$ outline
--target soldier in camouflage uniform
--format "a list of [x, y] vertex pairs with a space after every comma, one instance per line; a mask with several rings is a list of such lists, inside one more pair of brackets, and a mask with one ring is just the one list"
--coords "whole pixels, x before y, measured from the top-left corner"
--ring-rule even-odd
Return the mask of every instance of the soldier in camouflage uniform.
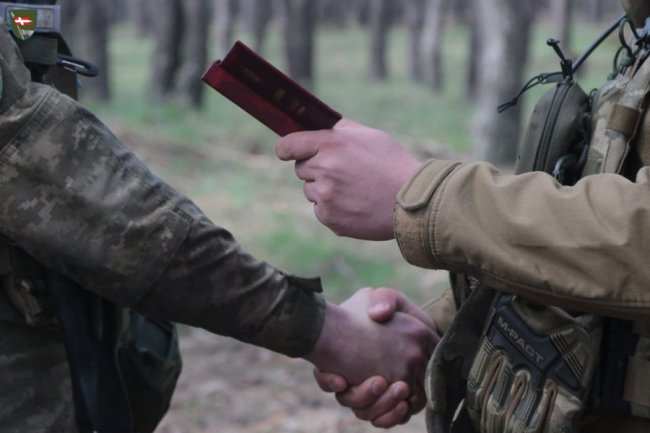
[[[190, 200], [153, 175], [95, 116], [51, 86], [30, 82], [30, 75], [10, 34], [0, 22], [0, 232], [6, 241], [18, 246], [42, 264], [65, 275], [99, 296], [148, 315], [199, 327], [294, 357], [304, 357], [320, 368], [337, 371], [357, 383], [372, 373], [409, 380], [414, 369], [422, 372], [436, 337], [434, 330], [408, 315], [401, 315], [392, 327], [376, 325], [366, 317], [367, 291], [362, 291], [341, 307], [323, 301], [318, 282], [289, 275], [244, 253], [229, 232], [213, 223]], [[7, 432], [73, 432], [73, 409], [66, 355], [51, 311], [47, 312], [47, 293], [5, 284], [0, 292], [0, 429]], [[386, 332], [409, 343], [404, 353], [395, 353], [388, 347], [374, 352], [368, 348], [381, 341]], [[345, 336], [362, 338], [347, 351]], [[391, 365], [380, 364], [382, 357], [392, 359]]]
[[[619, 75], [592, 94], [588, 152], [580, 180], [574, 185], [564, 186], [543, 171], [507, 176], [488, 163], [462, 163], [434, 160], [421, 164], [385, 133], [345, 121], [332, 131], [302, 132], [280, 139], [276, 152], [282, 160], [296, 160], [296, 174], [305, 181], [305, 194], [315, 205], [316, 216], [339, 235], [375, 240], [395, 238], [405, 259], [415, 265], [470, 275], [426, 308], [445, 334], [429, 365], [427, 418], [429, 432], [500, 433], [650, 432], [650, 238], [650, 117], [647, 106], [650, 83], [650, 65], [646, 38], [634, 59], [619, 69]], [[318, 379], [324, 388], [339, 392], [339, 402], [354, 409], [359, 417], [388, 426], [405, 420], [390, 410], [404, 403], [394, 398], [373, 396], [366, 385], [348, 391], [335, 376], [321, 374]], [[556, 379], [559, 371], [549, 371], [543, 393], [537, 401], [530, 395], [534, 362], [545, 363], [548, 357], [535, 340], [552, 327], [553, 346], [566, 357], [566, 364], [581, 384], [575, 393], [566, 392]], [[516, 327], [495, 312], [500, 305], [484, 288], [493, 287], [499, 293], [514, 294], [515, 312], [536, 333], [522, 332]], [[646, 0], [622, 0], [633, 26], [648, 31], [650, 4]], [[385, 319], [404, 302], [402, 295], [383, 290], [372, 303], [380, 310], [375, 319]], [[501, 332], [531, 358], [510, 359], [511, 352], [494, 352], [494, 323], [501, 327]], [[450, 386], [462, 381], [463, 389]], [[508, 347], [501, 339], [499, 348]], [[441, 414], [449, 418], [440, 423]]]

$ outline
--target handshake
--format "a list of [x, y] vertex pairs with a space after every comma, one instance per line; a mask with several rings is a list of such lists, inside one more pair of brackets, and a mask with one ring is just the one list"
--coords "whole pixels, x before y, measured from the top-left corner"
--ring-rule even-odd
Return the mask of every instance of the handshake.
[[323, 329], [315, 348], [304, 358], [315, 365], [315, 378], [324, 392], [335, 392], [339, 403], [343, 406], [351, 408], [358, 418], [369, 421], [376, 427], [388, 428], [408, 421], [411, 415], [424, 408], [426, 401], [423, 385], [427, 362], [440, 337], [435, 323], [425, 312], [398, 291], [384, 288], [376, 289], [364, 288], [340, 305], [327, 302]]
[[[426, 400], [422, 387], [428, 359], [440, 337], [435, 322], [400, 292], [391, 289], [361, 290], [340, 306], [328, 302], [323, 332], [313, 351], [304, 358], [316, 365], [316, 379], [323, 391], [336, 392], [339, 403], [352, 409], [358, 418], [370, 421], [377, 427], [390, 427], [407, 421], [411, 415], [424, 407]], [[276, 148], [276, 155], [283, 161], [295, 161], [295, 173], [304, 183], [303, 189], [307, 200], [313, 203], [314, 212], [319, 221], [339, 235], [368, 240], [388, 240], [394, 237], [394, 207], [399, 190], [420, 166], [420, 162], [398, 142], [382, 131], [366, 127], [348, 119], [341, 119], [333, 129], [292, 133], [280, 139]]]

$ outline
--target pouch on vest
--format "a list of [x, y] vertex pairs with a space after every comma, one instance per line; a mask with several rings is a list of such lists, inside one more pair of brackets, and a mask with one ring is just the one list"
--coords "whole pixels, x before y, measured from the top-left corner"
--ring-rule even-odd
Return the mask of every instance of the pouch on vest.
[[602, 331], [602, 318], [591, 315], [574, 316], [559, 308], [533, 304], [512, 295], [502, 295], [497, 298], [469, 375], [466, 401], [467, 411], [475, 429], [484, 433], [537, 432], [572, 433], [578, 431], [581, 416], [587, 406], [592, 379], [597, 363]]
[[565, 79], [546, 92], [535, 106], [524, 137], [524, 145], [518, 158], [515, 173], [521, 173], [532, 171], [542, 171], [552, 174], [561, 184], [570, 185], [575, 183], [579, 177], [586, 161], [588, 148], [589, 108], [589, 97], [576, 82], [571, 79]]

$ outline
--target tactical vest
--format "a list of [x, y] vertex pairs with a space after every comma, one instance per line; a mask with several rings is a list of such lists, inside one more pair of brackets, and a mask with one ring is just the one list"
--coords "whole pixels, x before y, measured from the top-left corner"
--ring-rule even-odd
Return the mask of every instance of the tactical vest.
[[[515, 296], [502, 294], [465, 275], [452, 275], [452, 287], [458, 311], [457, 316], [437, 347], [429, 363], [425, 387], [429, 401], [426, 413], [427, 428], [430, 433], [483, 431], [492, 432], [532, 432], [575, 433], [602, 411], [650, 419], [650, 321], [633, 322], [566, 311], [553, 307], [534, 304]], [[650, 84], [650, 64], [646, 40], [634, 49], [624, 45], [615, 76], [588, 96], [575, 82], [564, 66], [561, 81], [538, 102], [529, 122], [516, 172], [543, 171], [553, 175], [560, 183], [571, 185], [581, 177], [602, 173], [617, 173], [631, 178], [641, 166], [650, 165], [650, 115], [646, 114]]]

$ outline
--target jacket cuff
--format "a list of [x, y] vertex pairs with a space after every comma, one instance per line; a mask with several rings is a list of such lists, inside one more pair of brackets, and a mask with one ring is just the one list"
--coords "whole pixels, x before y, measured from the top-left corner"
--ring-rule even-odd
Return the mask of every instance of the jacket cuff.
[[437, 160], [430, 160], [424, 164], [408, 182], [403, 186], [398, 195], [395, 211], [395, 236], [402, 254], [407, 261], [416, 266], [427, 268], [439, 268], [440, 264], [436, 257], [435, 245], [433, 241], [433, 233], [435, 229], [435, 220], [440, 199], [447, 179], [460, 163]]

